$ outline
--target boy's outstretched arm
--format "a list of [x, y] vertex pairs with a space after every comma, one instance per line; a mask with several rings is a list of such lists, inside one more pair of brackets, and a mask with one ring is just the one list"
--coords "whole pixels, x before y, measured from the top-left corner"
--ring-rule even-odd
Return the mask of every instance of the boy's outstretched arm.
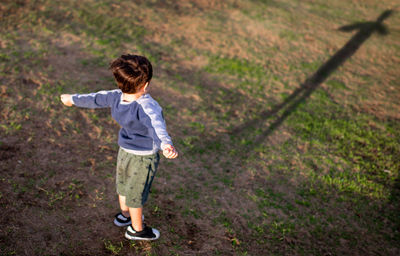
[[61, 100], [66, 106], [70, 106], [74, 105], [78, 107], [87, 108], [102, 108], [109, 107], [114, 100], [119, 97], [121, 93], [120, 90], [110, 90], [106, 91], [100, 91], [95, 93], [83, 94], [61, 94]]

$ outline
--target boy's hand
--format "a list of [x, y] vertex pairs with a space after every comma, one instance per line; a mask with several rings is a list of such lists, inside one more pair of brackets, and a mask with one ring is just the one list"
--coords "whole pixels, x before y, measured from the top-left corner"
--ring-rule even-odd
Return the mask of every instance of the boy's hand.
[[67, 94], [62, 94], [61, 96], [61, 100], [64, 105], [69, 106], [69, 107], [73, 105], [72, 96], [73, 95]]
[[163, 151], [163, 155], [167, 158], [169, 159], [173, 159], [177, 157], [178, 157], [178, 153], [172, 145], [168, 144], [167, 144]]

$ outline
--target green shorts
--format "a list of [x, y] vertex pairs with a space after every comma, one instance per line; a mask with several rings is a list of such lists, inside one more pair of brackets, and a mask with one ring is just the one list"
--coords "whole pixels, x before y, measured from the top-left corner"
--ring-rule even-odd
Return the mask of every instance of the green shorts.
[[116, 175], [116, 189], [118, 194], [126, 197], [126, 205], [131, 208], [141, 208], [147, 200], [148, 196], [154, 177], [155, 176], [160, 158], [158, 153], [152, 155], [142, 156], [129, 153], [120, 148], [118, 153]]

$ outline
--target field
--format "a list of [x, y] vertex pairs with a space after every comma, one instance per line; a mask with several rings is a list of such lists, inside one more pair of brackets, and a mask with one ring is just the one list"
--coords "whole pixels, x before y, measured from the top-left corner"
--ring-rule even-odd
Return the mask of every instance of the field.
[[[34, 0], [2, 0], [0, 8], [0, 255], [369, 255], [400, 255], [400, 9], [395, 0], [334, 1], [312, 0], [261, 0], [121, 1], [99, 0], [68, 1]], [[150, 93], [163, 107], [168, 129], [181, 156], [174, 160], [162, 159], [145, 212], [145, 222], [161, 231], [161, 238], [154, 242], [131, 242], [124, 239], [124, 230], [113, 226], [113, 217], [119, 211], [115, 187], [116, 141], [119, 128], [106, 109], [90, 110], [63, 106], [59, 98], [61, 93], [85, 93], [117, 88], [108, 67], [110, 62], [125, 52], [148, 56], [155, 70]]]

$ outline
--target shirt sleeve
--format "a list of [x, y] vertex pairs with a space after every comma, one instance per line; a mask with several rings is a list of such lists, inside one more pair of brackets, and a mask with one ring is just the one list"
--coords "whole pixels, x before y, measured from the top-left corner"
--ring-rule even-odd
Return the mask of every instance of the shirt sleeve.
[[161, 142], [161, 150], [165, 150], [164, 149], [167, 143], [168, 144], [173, 145], [170, 137], [166, 129], [166, 124], [163, 115], [162, 109], [156, 102], [152, 102], [148, 104], [143, 104], [142, 107], [144, 114], [143, 113], [142, 117], [144, 120], [143, 124], [147, 127], [149, 128], [153, 128], [155, 133], [156, 138]]
[[119, 90], [111, 90], [107, 91], [100, 91], [95, 93], [83, 94], [76, 94], [72, 95], [72, 98], [73, 104], [79, 107], [88, 108], [102, 108], [111, 107], [111, 105], [113, 101], [118, 94]]

